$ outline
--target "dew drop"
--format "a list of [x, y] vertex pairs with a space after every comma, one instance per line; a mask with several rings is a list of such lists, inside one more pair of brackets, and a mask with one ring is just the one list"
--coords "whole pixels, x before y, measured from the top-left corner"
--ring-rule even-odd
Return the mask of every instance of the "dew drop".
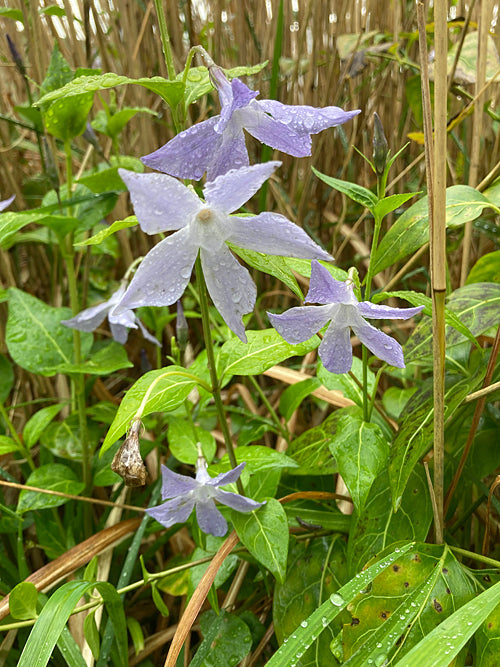
[[340, 595], [336, 594], [332, 594], [330, 597], [330, 601], [333, 605], [337, 606], [341, 606], [345, 604], [345, 600]]
[[306, 628], [308, 624], [307, 621], [303, 620], [300, 625], [302, 626], [300, 627]]

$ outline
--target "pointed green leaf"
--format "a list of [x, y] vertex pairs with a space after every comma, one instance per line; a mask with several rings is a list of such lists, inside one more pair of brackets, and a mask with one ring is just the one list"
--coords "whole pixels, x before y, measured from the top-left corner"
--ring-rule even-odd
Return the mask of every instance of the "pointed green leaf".
[[[401, 215], [396, 222], [383, 237], [376, 252], [374, 259], [374, 275], [392, 265], [422, 247], [429, 239], [428, 201], [426, 196], [414, 204]], [[485, 208], [496, 208], [485, 196], [475, 189], [468, 186], [456, 185], [446, 189], [446, 226], [453, 229], [477, 218]]]
[[275, 277], [282, 281], [300, 300], [303, 300], [303, 294], [292, 271], [288, 266], [284, 257], [268, 255], [259, 252], [253, 251], [228, 244], [235, 253], [246, 263], [250, 266]]
[[346, 195], [351, 199], [371, 211], [373, 211], [378, 202], [377, 196], [369, 190], [357, 184], [337, 179], [321, 173], [313, 167], [312, 168], [313, 173], [325, 183], [331, 187]]
[[373, 215], [381, 219], [386, 215], [400, 207], [410, 199], [422, 192], [416, 192], [414, 193], [396, 194], [385, 197], [377, 202], [373, 210]]
[[0, 354], [0, 403], [3, 404], [8, 397], [13, 386], [14, 382], [14, 374], [12, 366], [6, 356]]
[[225, 343], [222, 347], [219, 354], [219, 375], [227, 377], [234, 375], [250, 375], [259, 374], [273, 366], [293, 356], [301, 356], [319, 346], [320, 340], [318, 336], [314, 336], [308, 340], [297, 345], [291, 345], [282, 338], [274, 328], [260, 331], [246, 331], [248, 342], [244, 343], [237, 338], [233, 338]]
[[485, 282], [500, 283], [500, 249], [482, 256], [472, 268], [466, 280], [466, 284], [478, 283]]
[[38, 614], [36, 608], [38, 592], [34, 584], [30, 582], [21, 582], [13, 588], [9, 595], [9, 605], [10, 615], [17, 620], [27, 620], [36, 618]]
[[115, 372], [120, 369], [133, 367], [133, 363], [129, 361], [125, 348], [121, 344], [114, 341], [107, 341], [88, 357], [88, 359], [79, 364], [62, 364], [57, 368], [57, 372], [68, 374], [80, 374], [107, 375]]
[[282, 505], [275, 498], [269, 498], [265, 504], [257, 510], [245, 514], [232, 510], [231, 517], [234, 527], [241, 541], [258, 562], [268, 569], [282, 583], [285, 578], [289, 536], [287, 519]]
[[[52, 463], [50, 464], [42, 465], [31, 473], [26, 481], [26, 485], [73, 495], [79, 495], [83, 490], [85, 485], [77, 479], [76, 474], [67, 465]], [[18, 512], [25, 512], [30, 510], [57, 507], [68, 502], [70, 499], [60, 496], [51, 495], [36, 491], [22, 490], [19, 495], [18, 506], [17, 508]]]
[[39, 410], [29, 419], [24, 428], [23, 433], [24, 443], [28, 449], [31, 449], [38, 441], [42, 433], [64, 406], [64, 403], [59, 403], [54, 405], [48, 406]]

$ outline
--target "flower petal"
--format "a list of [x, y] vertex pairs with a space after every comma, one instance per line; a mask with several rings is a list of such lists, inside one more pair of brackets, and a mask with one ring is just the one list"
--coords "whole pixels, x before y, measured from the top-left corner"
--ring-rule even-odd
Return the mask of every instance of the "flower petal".
[[243, 462], [227, 472], [218, 474], [217, 476], [206, 481], [206, 485], [217, 486], [224, 486], [235, 482], [240, 476], [242, 471], [246, 465], [246, 462]]
[[190, 218], [202, 208], [203, 204], [198, 197], [179, 181], [166, 174], [140, 174], [122, 169], [118, 169], [120, 176], [129, 190], [134, 210], [142, 230], [149, 234], [153, 234], [163, 231], [177, 230], [185, 227]]
[[217, 488], [215, 495], [215, 499], [219, 502], [239, 512], [248, 512], [256, 510], [264, 504], [264, 502], [259, 502], [236, 493], [227, 492]]
[[306, 302], [323, 304], [332, 303], [352, 303], [353, 297], [353, 288], [344, 282], [334, 279], [326, 267], [322, 266], [319, 262], [313, 261], [311, 264], [311, 273], [309, 290], [306, 296]]
[[276, 119], [286, 124], [299, 134], [316, 134], [328, 128], [342, 124], [359, 114], [362, 110], [345, 111], [338, 107], [332, 106], [320, 108], [304, 105], [286, 105], [274, 100], [259, 100], [258, 103], [260, 107], [270, 114]]
[[368, 301], [364, 301], [359, 303], [357, 307], [362, 317], [372, 319], [380, 319], [384, 318], [393, 319], [401, 319], [405, 320], [410, 318], [419, 313], [423, 310], [424, 306], [420, 306], [407, 308], [397, 308], [379, 304], [375, 304]]
[[123, 298], [121, 304], [130, 308], [135, 308], [141, 306], [164, 306], [173, 304], [181, 297], [189, 281], [194, 263], [198, 252], [198, 246], [192, 241], [190, 229], [186, 227], [176, 232], [159, 243], [148, 253], [140, 265]]
[[235, 216], [228, 219], [230, 231], [226, 240], [239, 247], [273, 255], [302, 258], [308, 259], [313, 258], [328, 260], [334, 259], [317, 244], [298, 226], [282, 215], [269, 212], [265, 212], [253, 217], [241, 217]]
[[232, 169], [238, 169], [249, 165], [249, 161], [248, 152], [246, 147], [244, 133], [242, 128], [235, 126], [234, 130], [230, 124], [231, 132], [229, 127], [222, 136], [222, 141], [213, 155], [207, 170], [207, 181], [212, 181]]
[[219, 121], [215, 127], [216, 132], [222, 134], [225, 130], [235, 110], [247, 106], [260, 92], [249, 89], [240, 79], [235, 78], [231, 82], [231, 95], [219, 96], [222, 107]]
[[405, 367], [403, 351], [401, 345], [393, 338], [374, 327], [360, 317], [359, 323], [351, 324], [353, 330], [359, 339], [371, 352], [382, 360], [395, 367], [401, 368]]
[[168, 528], [177, 523], [184, 523], [189, 517], [193, 509], [195, 502], [193, 497], [181, 497], [174, 498], [156, 507], [145, 509], [146, 513], [148, 514], [164, 526]]
[[129, 331], [127, 327], [120, 324], [110, 322], [110, 327], [113, 339], [117, 342], [123, 345], [127, 342], [128, 336]]
[[172, 498], [186, 494], [199, 488], [199, 484], [194, 478], [179, 474], [174, 472], [164, 465], [161, 466], [162, 482], [162, 488], [161, 493], [163, 499]]
[[291, 128], [284, 123], [274, 119], [257, 106], [260, 102], [256, 101], [244, 109], [236, 111], [234, 115], [248, 132], [257, 139], [273, 148], [296, 157], [302, 157], [311, 155], [311, 138], [307, 135], [299, 135]]
[[227, 213], [231, 213], [239, 208], [244, 204], [258, 191], [261, 186], [271, 175], [277, 167], [281, 166], [281, 162], [274, 161], [230, 170], [219, 176], [213, 181], [207, 183], [204, 189], [204, 195], [207, 203], [222, 210]]
[[141, 158], [142, 162], [149, 167], [176, 177], [199, 180], [207, 169], [214, 155], [219, 149], [222, 140], [220, 135], [214, 129], [219, 120], [219, 115], [197, 124], [180, 133], [159, 149]]
[[274, 314], [268, 312], [267, 314], [272, 325], [285, 340], [291, 344], [295, 344], [303, 342], [307, 340], [321, 329], [328, 322], [331, 317], [331, 305], [325, 305], [323, 306], [307, 306], [291, 308], [280, 315]]
[[109, 301], [107, 301], [84, 310], [72, 318], [67, 320], [61, 320], [62, 323], [71, 328], [86, 332], [92, 332], [103, 322], [112, 306]]
[[161, 347], [161, 344], [159, 340], [149, 332], [139, 318], [136, 317], [136, 321], [145, 339], [155, 344], [159, 347]]
[[216, 507], [214, 500], [210, 499], [203, 502], [199, 501], [196, 504], [196, 515], [199, 527], [203, 532], [211, 534], [215, 536], [221, 537], [226, 534], [228, 527], [227, 521]]
[[352, 346], [350, 340], [350, 331], [349, 326], [337, 326], [333, 323], [331, 323], [324, 336], [319, 348], [319, 355], [324, 367], [331, 372], [338, 374], [346, 373], [351, 369], [352, 363]]
[[12, 203], [15, 198], [16, 195], [12, 195], [11, 197], [5, 200], [1, 201], [0, 202], [0, 211], [2, 211], [6, 208]]
[[216, 252], [209, 252], [201, 248], [200, 254], [204, 275], [208, 290], [215, 306], [229, 327], [242, 341], [246, 342], [245, 331], [241, 316], [252, 311], [256, 300], [256, 287], [247, 269], [242, 266], [230, 252], [226, 245]]

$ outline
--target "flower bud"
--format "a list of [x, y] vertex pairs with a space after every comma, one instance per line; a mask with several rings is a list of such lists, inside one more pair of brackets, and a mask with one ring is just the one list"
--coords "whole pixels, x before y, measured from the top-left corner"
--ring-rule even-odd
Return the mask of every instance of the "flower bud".
[[6, 37], [8, 44], [9, 49], [13, 60], [18, 70], [24, 78], [26, 74], [26, 69], [24, 65], [23, 61], [16, 47], [9, 34], [6, 34]]
[[180, 300], [177, 301], [176, 336], [177, 342], [182, 353], [186, 347], [188, 342], [189, 332], [188, 324], [183, 310], [182, 304]]

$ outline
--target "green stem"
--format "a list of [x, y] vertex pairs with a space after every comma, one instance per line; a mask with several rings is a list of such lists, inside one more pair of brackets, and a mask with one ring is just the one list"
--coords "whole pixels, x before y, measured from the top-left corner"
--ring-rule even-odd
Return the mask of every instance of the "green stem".
[[[85, 485], [85, 494], [91, 493], [91, 454], [88, 435], [86, 412], [85, 387], [84, 376], [80, 374], [71, 375], [72, 394], [75, 401], [78, 414], [80, 433], [80, 440], [82, 452], [82, 479]], [[77, 282], [77, 276], [75, 268], [75, 255], [73, 245], [73, 233], [69, 233], [61, 244], [61, 251], [63, 255], [66, 271], [68, 286], [70, 305], [73, 315], [77, 315], [80, 309]], [[73, 180], [71, 146], [69, 141], [65, 142], [67, 190], [67, 198], [71, 199], [72, 186]], [[73, 329], [73, 361], [76, 366], [82, 362], [81, 350], [81, 339], [79, 330]], [[90, 535], [91, 527], [90, 507], [85, 509], [85, 533]], [[68, 208], [68, 215], [71, 215], [71, 208]]]
[[[176, 77], [176, 73], [167, 24], [162, 0], [154, 0], [155, 9], [158, 19], [159, 26], [162, 45], [167, 71], [169, 81], [175, 81]], [[171, 107], [172, 118], [175, 131], [177, 135], [180, 130], [177, 111], [176, 107]]]
[[262, 389], [253, 375], [249, 375], [248, 377], [250, 381], [256, 390], [260, 397], [263, 403], [266, 407], [272, 419], [275, 423], [280, 433], [285, 440], [289, 441], [290, 435], [288, 431], [282, 424], [276, 412], [267, 398], [264, 393]]
[[0, 401], [0, 414], [4, 420], [10, 432], [11, 436], [15, 442], [21, 454], [26, 460], [32, 471], [36, 469], [30, 453], [29, 449], [26, 447], [16, 431], [8, 415], [8, 413], [4, 405]]
[[500, 561], [498, 561], [483, 555], [465, 550], [461, 548], [453, 546], [448, 546], [453, 552], [469, 558], [476, 561], [489, 565], [495, 568], [500, 569]]
[[375, 404], [375, 400], [379, 381], [383, 371], [385, 367], [385, 363], [377, 372], [375, 379], [370, 402], [368, 408], [367, 421], [370, 421], [373, 410]]
[[[198, 254], [196, 261], [196, 274], [200, 299], [200, 305], [204, 339], [207, 352], [207, 358], [210, 374], [212, 386], [212, 392], [214, 399], [220, 425], [223, 435], [229, 459], [233, 470], [237, 465], [233, 443], [231, 437], [226, 417], [223, 403], [221, 395], [221, 388], [217, 373], [213, 344], [210, 327], [209, 307], [207, 290], [200, 258]], [[241, 479], [237, 479], [237, 486], [239, 493], [243, 494], [244, 490]]]

